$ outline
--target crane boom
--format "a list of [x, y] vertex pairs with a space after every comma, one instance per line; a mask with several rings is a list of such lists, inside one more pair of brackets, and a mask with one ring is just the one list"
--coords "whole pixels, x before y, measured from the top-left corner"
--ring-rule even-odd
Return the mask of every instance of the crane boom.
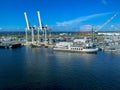
[[102, 26], [97, 29], [97, 31], [101, 30], [102, 28], [115, 18], [118, 14], [119, 13], [115, 13], [111, 18], [106, 21], [108, 22], [105, 22]]
[[28, 19], [26, 12], [24, 12], [24, 14], [27, 26], [27, 30], [30, 30], [30, 25]]
[[38, 16], [39, 23], [40, 29], [41, 31], [42, 29], [42, 24], [40, 16], [40, 12], [38, 11], [37, 10]]

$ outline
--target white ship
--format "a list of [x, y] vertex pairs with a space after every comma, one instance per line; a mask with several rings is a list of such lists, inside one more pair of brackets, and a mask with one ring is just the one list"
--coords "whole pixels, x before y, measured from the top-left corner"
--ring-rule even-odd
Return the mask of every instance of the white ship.
[[86, 53], [97, 53], [98, 52], [98, 48], [94, 47], [93, 46], [93, 45], [89, 43], [90, 44], [80, 45], [73, 45], [73, 43], [71, 42], [60, 42], [58, 43], [57, 43], [53, 49], [53, 50], [64, 51], [73, 52]]

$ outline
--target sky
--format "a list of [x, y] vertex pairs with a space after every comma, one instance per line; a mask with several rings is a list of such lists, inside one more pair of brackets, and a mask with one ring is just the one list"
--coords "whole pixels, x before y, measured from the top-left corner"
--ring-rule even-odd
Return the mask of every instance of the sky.
[[34, 26], [35, 25], [39, 27], [39, 24], [37, 15], [37, 11], [40, 11], [41, 18], [42, 20], [42, 22], [45, 26], [46, 24], [54, 31], [90, 31], [93, 24], [95, 30], [98, 31], [106, 31], [104, 30], [113, 31], [120, 31], [120, 0], [0, 0], [0, 31], [8, 30], [9, 31], [15, 30], [16, 31], [22, 30], [24, 31], [26, 27], [26, 23], [24, 15], [24, 12], [26, 12], [28, 17], [29, 23], [30, 21], [31, 26]]

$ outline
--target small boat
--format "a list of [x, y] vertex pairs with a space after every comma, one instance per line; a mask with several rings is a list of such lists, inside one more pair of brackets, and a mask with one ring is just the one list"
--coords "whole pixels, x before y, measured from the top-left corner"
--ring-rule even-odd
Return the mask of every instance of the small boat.
[[[54, 46], [53, 50], [62, 51], [74, 52], [85, 53], [97, 53], [98, 52], [98, 48], [87, 45], [73, 45], [73, 43], [71, 42], [61, 42], [63, 43], [60, 42], [58, 43], [57, 43], [55, 47]], [[62, 46], [62, 44], [63, 44], [63, 45]]]
[[31, 47], [35, 48], [36, 47], [41, 47], [41, 45], [37, 43], [35, 43], [33, 44], [32, 42]]

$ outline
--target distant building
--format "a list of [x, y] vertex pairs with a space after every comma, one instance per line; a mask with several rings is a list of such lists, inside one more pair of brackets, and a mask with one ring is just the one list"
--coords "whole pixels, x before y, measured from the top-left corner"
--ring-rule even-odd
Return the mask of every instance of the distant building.
[[120, 35], [120, 32], [108, 31], [104, 32], [98, 32], [98, 35], [117, 35], [115, 36]]
[[79, 39], [74, 39], [73, 43], [74, 42], [79, 43], [81, 42], [84, 43], [91, 40], [90, 38], [86, 37], [79, 37]]

